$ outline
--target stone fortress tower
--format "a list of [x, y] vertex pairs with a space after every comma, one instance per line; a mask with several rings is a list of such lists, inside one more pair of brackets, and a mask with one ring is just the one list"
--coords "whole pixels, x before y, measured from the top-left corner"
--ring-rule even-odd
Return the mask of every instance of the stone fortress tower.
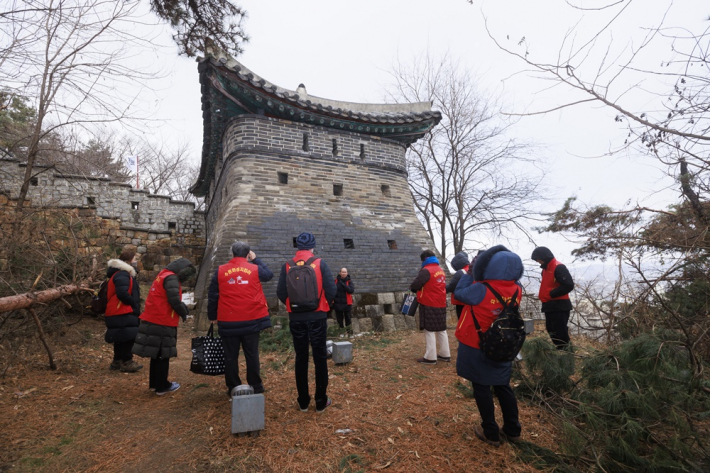
[[440, 112], [431, 111], [431, 102], [401, 105], [347, 103], [310, 96], [302, 84], [296, 91], [287, 90], [267, 82], [222, 52], [210, 51], [198, 66], [202, 97], [204, 136], [201, 170], [191, 192], [206, 199], [206, 248], [199, 272], [196, 290], [198, 328], [206, 328], [207, 294], [210, 281], [217, 267], [231, 259], [230, 246], [236, 240], [246, 241], [275, 274], [274, 280], [266, 284], [264, 288], [272, 314], [284, 308], [277, 302], [275, 291], [280, 267], [295, 254], [295, 237], [304, 230], [313, 233], [317, 241], [316, 254], [326, 260], [335, 276], [341, 267], [347, 267], [357, 288], [352, 322], [356, 331], [385, 330], [403, 328], [404, 318], [392, 321], [402, 294], [420, 269], [420, 251], [434, 246], [416, 215], [408, 186], [405, 159], [406, 149], [441, 120]]

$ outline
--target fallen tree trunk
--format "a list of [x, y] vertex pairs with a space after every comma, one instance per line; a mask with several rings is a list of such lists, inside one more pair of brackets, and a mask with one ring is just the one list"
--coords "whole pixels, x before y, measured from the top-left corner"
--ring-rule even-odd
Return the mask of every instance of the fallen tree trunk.
[[53, 301], [59, 299], [64, 296], [84, 291], [94, 292], [93, 290], [84, 285], [66, 285], [36, 292], [31, 292], [0, 298], [0, 313], [21, 309], [26, 309], [37, 303], [45, 304]]

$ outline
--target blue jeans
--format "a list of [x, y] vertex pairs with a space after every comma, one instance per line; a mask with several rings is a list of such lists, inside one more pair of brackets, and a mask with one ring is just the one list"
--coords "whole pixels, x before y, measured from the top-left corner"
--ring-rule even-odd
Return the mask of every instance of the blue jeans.
[[299, 406], [304, 409], [309, 405], [311, 398], [308, 385], [308, 371], [309, 343], [312, 351], [315, 370], [315, 377], [316, 387], [315, 394], [316, 410], [325, 408], [327, 401], [328, 374], [326, 341], [327, 331], [327, 320], [323, 318], [318, 320], [302, 321], [290, 321], [290, 329], [293, 339], [295, 354], [295, 375]]

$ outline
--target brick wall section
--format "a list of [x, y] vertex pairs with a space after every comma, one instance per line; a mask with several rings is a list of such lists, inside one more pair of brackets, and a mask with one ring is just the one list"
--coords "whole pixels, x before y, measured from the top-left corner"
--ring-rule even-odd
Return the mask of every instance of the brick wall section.
[[[106, 178], [87, 178], [83, 176], [70, 176], [59, 174], [53, 169], [35, 167], [37, 174], [36, 185], [30, 185], [28, 196], [35, 206], [75, 208], [95, 208], [97, 216], [120, 219], [123, 225], [144, 230], [169, 232], [169, 221], [175, 224], [175, 232], [183, 234], [191, 234], [204, 238], [204, 212], [195, 211], [195, 203], [176, 201], [167, 196], [151, 194], [147, 191], [133, 189], [130, 184], [116, 183]], [[0, 191], [12, 199], [17, 197], [24, 178], [26, 167], [15, 160], [0, 159]], [[137, 205], [137, 209], [132, 208]]]
[[[381, 309], [371, 316], [384, 316], [386, 303], [391, 314], [399, 304], [378, 301], [378, 294], [406, 290], [420, 268], [419, 253], [434, 246], [415, 214], [405, 171], [405, 147], [398, 142], [347, 132], [341, 133], [319, 127], [256, 116], [242, 116], [232, 121], [223, 138], [223, 161], [217, 164], [206, 220], [207, 234], [206, 249], [196, 288], [196, 297], [205, 301], [209, 282], [217, 266], [229, 260], [231, 243], [236, 240], [246, 240], [277, 276], [264, 287], [273, 311], [279, 310], [275, 298], [276, 281], [282, 264], [294, 255], [293, 238], [303, 231], [309, 231], [317, 237], [316, 254], [326, 261], [335, 275], [342, 266], [348, 267], [359, 294], [365, 293], [375, 299], [363, 305], [379, 305]], [[279, 183], [278, 173], [288, 173], [288, 184]], [[303, 151], [303, 134], [308, 134], [309, 151]], [[342, 196], [334, 195], [333, 184], [342, 185]], [[206, 304], [198, 304], [198, 314], [206, 315]], [[337, 140], [338, 154], [332, 155], [333, 139]], [[354, 248], [346, 249], [344, 239], [352, 240]], [[389, 249], [388, 240], [395, 240], [397, 249]], [[360, 156], [364, 144], [364, 159]]]

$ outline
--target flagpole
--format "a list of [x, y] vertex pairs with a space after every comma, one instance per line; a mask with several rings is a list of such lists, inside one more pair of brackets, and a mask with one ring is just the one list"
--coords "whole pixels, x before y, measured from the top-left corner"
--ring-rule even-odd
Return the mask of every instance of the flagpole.
[[139, 159], [137, 154], [136, 157], [136, 189], [139, 189]]

